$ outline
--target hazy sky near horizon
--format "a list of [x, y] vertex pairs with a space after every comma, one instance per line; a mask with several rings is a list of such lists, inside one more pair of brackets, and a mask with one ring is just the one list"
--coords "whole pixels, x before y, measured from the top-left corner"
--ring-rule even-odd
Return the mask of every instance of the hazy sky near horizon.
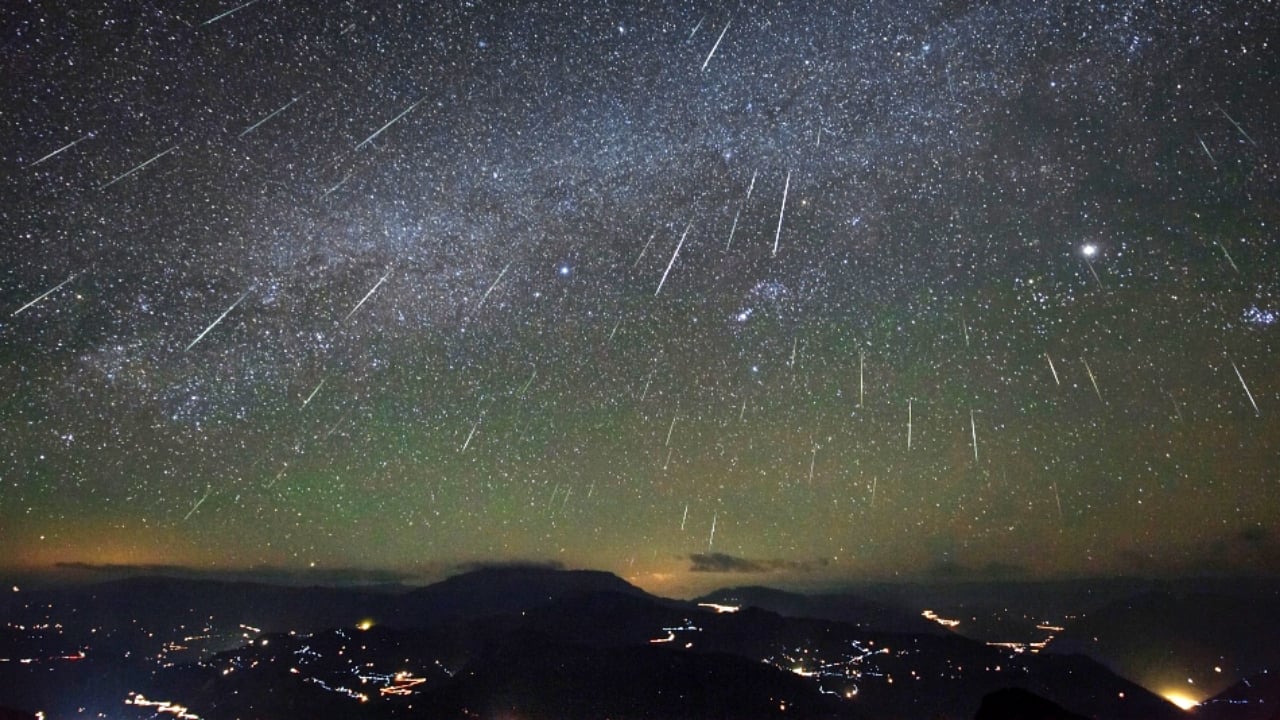
[[3, 101], [0, 298], [0, 555], [23, 567], [63, 562], [416, 571], [478, 561], [531, 561], [607, 569], [656, 591], [719, 578], [1039, 577], [1280, 571], [1280, 317], [1278, 13], [1272, 4], [1120, 3], [555, 3], [331, 4], [255, 1], [31, 5], [11, 11]]

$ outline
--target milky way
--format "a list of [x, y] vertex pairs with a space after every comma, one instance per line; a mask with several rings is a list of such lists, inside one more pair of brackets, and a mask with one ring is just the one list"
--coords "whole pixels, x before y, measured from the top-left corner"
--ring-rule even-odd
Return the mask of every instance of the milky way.
[[0, 458], [0, 548], [11, 563], [163, 563], [201, 567], [370, 568], [418, 574], [473, 561], [549, 561], [610, 569], [656, 588], [716, 570], [765, 572], [795, 581], [895, 576], [1014, 577], [1280, 569], [1280, 317], [1278, 11], [1268, 2], [1222, 8], [1198, 3], [577, 3], [311, 4], [263, 1], [44, 5], [11, 11], [3, 97]]

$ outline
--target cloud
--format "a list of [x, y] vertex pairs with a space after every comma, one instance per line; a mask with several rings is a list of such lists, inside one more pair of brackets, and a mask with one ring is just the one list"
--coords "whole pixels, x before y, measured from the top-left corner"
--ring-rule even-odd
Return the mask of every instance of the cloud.
[[[814, 568], [815, 563], [793, 561], [778, 559], [769, 559], [759, 560], [738, 557], [723, 553], [694, 553], [689, 556], [691, 572], [712, 573], [734, 573], [755, 574], [788, 571], [808, 572]], [[827, 561], [819, 560], [816, 565], [825, 565]]]

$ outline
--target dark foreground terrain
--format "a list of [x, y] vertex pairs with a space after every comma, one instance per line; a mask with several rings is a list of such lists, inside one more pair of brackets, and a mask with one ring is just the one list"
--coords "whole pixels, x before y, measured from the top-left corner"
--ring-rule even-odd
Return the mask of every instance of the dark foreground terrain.
[[[836, 718], [1186, 718], [1178, 708], [1083, 655], [1028, 651], [976, 641], [927, 622], [916, 627], [908, 611], [847, 597], [838, 607], [867, 621], [804, 618], [806, 605], [794, 596], [725, 591], [703, 604], [656, 598], [608, 573], [507, 568], [476, 571], [418, 590], [308, 588], [153, 578], [8, 594], [0, 607], [5, 622], [0, 647], [0, 719], [44, 711], [47, 717], [171, 718], [215, 720], [226, 718], [681, 718], [823, 717]], [[1213, 718], [1260, 718], [1261, 701], [1275, 702], [1275, 682], [1233, 688], [1237, 701], [1212, 702]], [[761, 609], [785, 600], [790, 608]]]

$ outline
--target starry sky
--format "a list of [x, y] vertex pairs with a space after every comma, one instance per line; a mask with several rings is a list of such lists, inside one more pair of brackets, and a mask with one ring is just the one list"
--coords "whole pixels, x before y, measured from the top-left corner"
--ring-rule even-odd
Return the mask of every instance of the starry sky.
[[0, 554], [10, 566], [163, 564], [208, 569], [370, 570], [419, 578], [470, 563], [524, 561], [606, 569], [657, 591], [741, 581], [811, 583], [884, 578], [1047, 578], [1092, 575], [1280, 572], [1280, 166], [1280, 12], [1273, 3], [1129, 2], [494, 2], [392, 3], [179, 2], [27, 3], [6, 10], [0, 101]]

